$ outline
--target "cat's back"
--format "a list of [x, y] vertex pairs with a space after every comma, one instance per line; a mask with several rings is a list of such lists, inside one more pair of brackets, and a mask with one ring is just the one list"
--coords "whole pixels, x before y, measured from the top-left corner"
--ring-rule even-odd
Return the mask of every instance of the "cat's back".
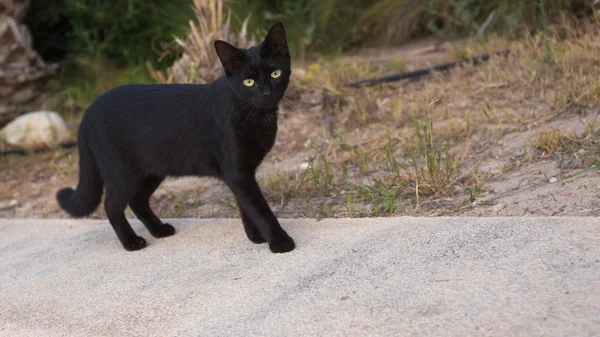
[[159, 111], [162, 109], [179, 107], [191, 104], [198, 101], [202, 101], [204, 96], [209, 97], [210, 85], [178, 84], [126, 84], [112, 89], [101, 95], [92, 103], [88, 109], [91, 114], [98, 113], [101, 109], [103, 114], [125, 110], [129, 113]]
[[211, 93], [212, 85], [177, 84], [128, 84], [111, 89], [97, 98], [88, 108], [85, 112], [79, 130], [79, 134], [93, 133], [98, 138], [102, 138], [112, 142], [116, 136], [124, 141], [139, 139], [148, 139], [160, 133], [167, 134], [180, 134], [194, 126], [208, 124], [212, 124], [211, 112], [213, 109], [210, 97], [215, 97]]

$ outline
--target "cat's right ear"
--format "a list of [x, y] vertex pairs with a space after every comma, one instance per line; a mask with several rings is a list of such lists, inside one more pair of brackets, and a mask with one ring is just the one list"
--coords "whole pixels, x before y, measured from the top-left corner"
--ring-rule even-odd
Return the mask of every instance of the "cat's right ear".
[[228, 43], [224, 41], [220, 40], [215, 40], [214, 44], [217, 54], [226, 72], [231, 73], [236, 71], [242, 63], [244, 59], [244, 55], [242, 51]]

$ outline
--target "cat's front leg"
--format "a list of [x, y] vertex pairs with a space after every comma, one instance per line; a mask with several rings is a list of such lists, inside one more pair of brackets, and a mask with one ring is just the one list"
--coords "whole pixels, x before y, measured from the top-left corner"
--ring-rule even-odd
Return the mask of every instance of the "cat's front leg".
[[245, 174], [237, 172], [225, 174], [224, 178], [225, 182], [233, 192], [235, 196], [241, 211], [244, 212], [250, 223], [255, 224], [258, 229], [260, 236], [266, 240], [269, 244], [270, 250], [275, 253], [282, 253], [291, 251], [295, 248], [295, 244], [293, 240], [280, 225], [277, 219], [271, 210], [260, 189], [253, 174]]
[[250, 241], [256, 244], [259, 244], [267, 242], [261, 235], [258, 227], [247, 214], [240, 204], [238, 202], [238, 206], [246, 235]]

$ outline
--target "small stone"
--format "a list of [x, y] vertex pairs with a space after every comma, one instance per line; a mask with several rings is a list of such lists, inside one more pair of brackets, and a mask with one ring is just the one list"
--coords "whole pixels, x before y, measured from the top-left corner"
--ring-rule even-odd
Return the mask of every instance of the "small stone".
[[494, 205], [492, 208], [493, 211], [497, 213], [501, 211], [505, 208], [506, 208], [506, 204], [501, 203]]
[[302, 169], [307, 169], [309, 167], [309, 163], [305, 163], [307, 162], [303, 163], [300, 165], [301, 170]]
[[556, 183], [558, 182], [558, 178], [554, 177], [552, 177], [549, 179], [549, 183]]
[[14, 199], [7, 202], [0, 202], [0, 210], [6, 210], [11, 209], [15, 207], [19, 204], [17, 200]]
[[571, 195], [571, 192], [565, 191], [561, 193], [561, 196], [565, 196], [566, 197]]

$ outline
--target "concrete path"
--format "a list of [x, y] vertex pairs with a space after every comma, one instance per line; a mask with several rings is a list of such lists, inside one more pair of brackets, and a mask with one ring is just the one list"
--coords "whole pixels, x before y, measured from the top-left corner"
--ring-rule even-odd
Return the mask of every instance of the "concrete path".
[[173, 237], [156, 240], [137, 222], [133, 222], [137, 232], [148, 240], [149, 246], [140, 252], [123, 251], [107, 221], [45, 220], [0, 220], [0, 336], [359, 336], [600, 336], [600, 218], [413, 218], [302, 220], [282, 220], [282, 224], [297, 241], [297, 250], [287, 254], [271, 254], [266, 245], [254, 245], [246, 239], [239, 220], [169, 220], [179, 232]]

